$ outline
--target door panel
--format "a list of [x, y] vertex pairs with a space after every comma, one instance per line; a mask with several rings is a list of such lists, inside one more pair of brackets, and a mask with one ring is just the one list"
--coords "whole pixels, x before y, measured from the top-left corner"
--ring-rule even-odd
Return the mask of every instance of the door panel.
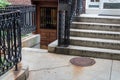
[[40, 29], [41, 41], [40, 40], [41, 46], [41, 47], [44, 46], [45, 47], [46, 46], [47, 47], [49, 43], [50, 43], [57, 39], [57, 7], [40, 7], [40, 28], [39, 26]]

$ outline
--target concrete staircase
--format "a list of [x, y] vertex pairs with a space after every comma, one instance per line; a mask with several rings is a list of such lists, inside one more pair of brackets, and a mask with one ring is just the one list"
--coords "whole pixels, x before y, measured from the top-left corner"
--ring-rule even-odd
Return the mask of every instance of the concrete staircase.
[[72, 25], [70, 29], [70, 46], [66, 48], [64, 47], [57, 47], [56, 49], [56, 53], [62, 53], [66, 54], [77, 55], [91, 57], [95, 57], [111, 59], [120, 59], [120, 17], [112, 16], [92, 16], [83, 14], [83, 15], [79, 16], [81, 17], [76, 17], [72, 23]]

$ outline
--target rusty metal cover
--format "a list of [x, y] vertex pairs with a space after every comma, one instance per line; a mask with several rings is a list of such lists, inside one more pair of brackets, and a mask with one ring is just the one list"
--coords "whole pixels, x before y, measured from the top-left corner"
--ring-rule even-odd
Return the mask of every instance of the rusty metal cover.
[[95, 64], [95, 60], [87, 57], [76, 57], [74, 58], [73, 58], [69, 61], [74, 65], [84, 67], [91, 66]]

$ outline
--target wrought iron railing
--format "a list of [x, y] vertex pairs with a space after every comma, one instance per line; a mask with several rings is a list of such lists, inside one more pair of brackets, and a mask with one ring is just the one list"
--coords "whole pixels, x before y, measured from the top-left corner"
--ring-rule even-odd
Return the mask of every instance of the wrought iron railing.
[[10, 69], [14, 67], [14, 65], [16, 70], [17, 70], [17, 66], [18, 62], [22, 61], [21, 60], [21, 36], [20, 38], [21, 34], [21, 31], [20, 26], [21, 28], [20, 24], [21, 26], [20, 21], [20, 12], [18, 11], [15, 11], [11, 12], [7, 12], [3, 13], [5, 12], [0, 13], [0, 75], [4, 74], [6, 72]]
[[21, 35], [24, 35], [31, 32], [35, 31], [36, 27], [35, 25], [36, 20], [35, 17], [36, 19], [35, 12], [35, 6], [30, 5], [24, 6], [26, 5], [10, 5], [12, 6], [8, 6], [5, 8], [0, 8], [0, 75], [4, 74], [6, 72], [15, 66], [15, 70], [17, 70], [17, 65], [21, 60]]
[[78, 16], [81, 12], [82, 14], [83, 9], [82, 8], [83, 4], [82, 6], [83, 2], [82, 1], [84, 0], [59, 0], [59, 17], [58, 32], [58, 46], [63, 46], [67, 47], [69, 45], [70, 41], [69, 37], [70, 39], [70, 26], [74, 16]]
[[0, 12], [2, 12], [6, 11], [4, 12], [9, 11], [7, 12], [12, 11], [20, 10], [21, 15], [20, 19], [21, 17], [21, 22], [22, 26], [21, 27], [21, 31], [22, 35], [24, 35], [28, 33], [32, 33], [31, 32], [36, 30], [36, 9], [34, 5], [10, 5], [4, 8], [0, 8]]

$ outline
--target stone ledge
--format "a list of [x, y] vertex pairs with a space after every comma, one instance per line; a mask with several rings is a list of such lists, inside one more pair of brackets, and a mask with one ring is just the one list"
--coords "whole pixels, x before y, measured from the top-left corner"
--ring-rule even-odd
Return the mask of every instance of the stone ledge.
[[13, 68], [6, 73], [1, 76], [0, 75], [0, 80], [27, 80], [27, 79], [29, 75], [29, 70], [28, 66], [22, 66], [21, 64], [17, 65], [19, 66], [18, 70], [19, 69], [18, 71], [14, 71], [14, 68]]
[[33, 47], [35, 45], [40, 43], [40, 35], [39, 34], [35, 35], [31, 34], [29, 36], [22, 38], [22, 47]]
[[55, 40], [55, 41], [49, 44], [48, 47], [48, 52], [53, 53], [57, 52], [56, 51], [56, 47], [57, 47], [58, 40]]

